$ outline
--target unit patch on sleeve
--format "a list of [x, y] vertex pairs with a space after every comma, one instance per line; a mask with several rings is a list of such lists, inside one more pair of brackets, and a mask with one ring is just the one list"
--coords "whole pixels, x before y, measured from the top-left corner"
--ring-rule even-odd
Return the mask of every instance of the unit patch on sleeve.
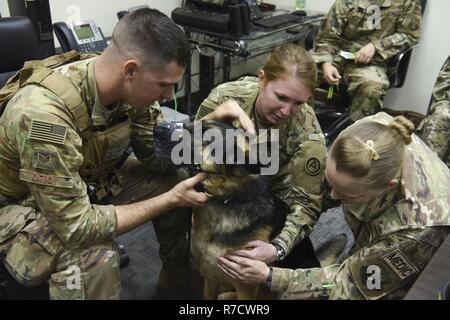
[[312, 157], [308, 159], [305, 164], [305, 169], [308, 174], [314, 176], [318, 174], [321, 170], [321, 165], [320, 161], [316, 158], [314, 157]]
[[66, 139], [67, 131], [67, 127], [63, 125], [37, 120], [32, 120], [31, 126], [28, 137], [29, 139], [42, 141], [51, 143], [60, 144], [64, 144]]

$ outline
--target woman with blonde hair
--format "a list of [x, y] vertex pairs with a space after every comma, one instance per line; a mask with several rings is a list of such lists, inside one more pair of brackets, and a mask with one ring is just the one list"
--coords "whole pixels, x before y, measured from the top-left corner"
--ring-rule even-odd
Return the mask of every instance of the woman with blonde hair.
[[280, 293], [283, 298], [302, 299], [325, 297], [333, 299], [358, 299], [403, 298], [439, 246], [449, 233], [450, 171], [445, 165], [416, 135], [412, 134], [413, 124], [403, 117], [393, 118], [383, 112], [357, 122], [342, 132], [333, 144], [329, 152], [325, 175], [331, 189], [331, 197], [342, 201], [345, 218], [355, 237], [355, 244], [348, 256], [342, 263], [317, 268], [292, 270], [279, 268], [271, 268], [265, 264], [252, 259], [242, 251], [233, 253], [219, 259], [219, 267], [232, 277], [249, 282], [267, 283], [273, 292]]
[[324, 169], [326, 157], [326, 150], [324, 137], [313, 110], [307, 103], [312, 96], [317, 80], [317, 69], [312, 57], [304, 48], [291, 43], [277, 47], [269, 56], [265, 64], [259, 71], [257, 77], [246, 77], [217, 86], [201, 104], [195, 119], [234, 120], [235, 126], [248, 130], [257, 132], [261, 129], [279, 129], [279, 168], [274, 175], [268, 176], [270, 193], [287, 207], [286, 221], [280, 232], [270, 243], [258, 240], [248, 243], [246, 252], [253, 258], [268, 263], [279, 262], [302, 240], [309, 234], [321, 211], [322, 193], [321, 187], [324, 177]]

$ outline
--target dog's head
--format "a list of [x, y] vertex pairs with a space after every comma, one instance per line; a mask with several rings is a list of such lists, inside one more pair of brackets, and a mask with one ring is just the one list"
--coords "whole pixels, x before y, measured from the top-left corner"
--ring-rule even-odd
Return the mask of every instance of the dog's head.
[[241, 190], [258, 178], [262, 165], [255, 159], [251, 159], [250, 152], [253, 137], [239, 129], [227, 123], [214, 121], [201, 121], [193, 124], [177, 123], [162, 123], [155, 126], [154, 134], [155, 152], [158, 158], [176, 165], [187, 168], [193, 173], [198, 172], [204, 172], [209, 174], [208, 178], [203, 181], [203, 187], [209, 195], [221, 197], [227, 197]]

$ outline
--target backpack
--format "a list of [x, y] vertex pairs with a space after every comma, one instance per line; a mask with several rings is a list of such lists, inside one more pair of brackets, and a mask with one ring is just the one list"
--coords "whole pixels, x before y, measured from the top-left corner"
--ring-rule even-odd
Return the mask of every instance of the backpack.
[[60, 73], [52, 69], [74, 62], [95, 57], [99, 55], [95, 53], [80, 53], [76, 51], [71, 51], [59, 55], [55, 55], [42, 60], [34, 60], [25, 62], [23, 68], [7, 81], [5, 85], [0, 90], [0, 118], [9, 101], [21, 88], [31, 84], [39, 85], [51, 91], [55, 94], [65, 103], [77, 126], [81, 136], [84, 137], [88, 134], [91, 121], [88, 110], [78, 91], [69, 79]]

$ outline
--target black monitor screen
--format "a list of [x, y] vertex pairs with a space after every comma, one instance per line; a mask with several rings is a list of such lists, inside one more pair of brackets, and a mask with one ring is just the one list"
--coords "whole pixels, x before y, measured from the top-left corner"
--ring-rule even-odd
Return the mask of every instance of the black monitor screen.
[[191, 0], [190, 2], [196, 3], [199, 4], [206, 4], [211, 5], [218, 6], [222, 7], [227, 4], [227, 0]]

